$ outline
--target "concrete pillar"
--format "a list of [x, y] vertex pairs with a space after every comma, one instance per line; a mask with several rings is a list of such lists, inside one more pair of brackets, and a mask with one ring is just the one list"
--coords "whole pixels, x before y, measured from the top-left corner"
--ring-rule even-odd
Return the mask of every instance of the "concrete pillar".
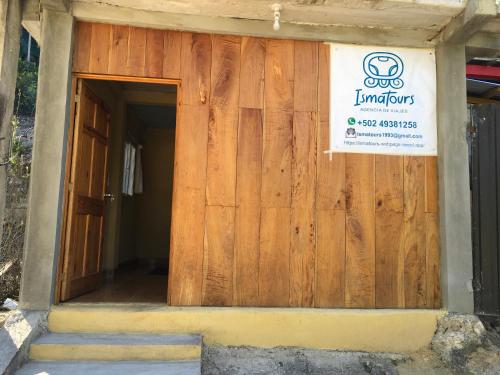
[[25, 242], [23, 272], [20, 298], [21, 308], [43, 310], [48, 309], [53, 300], [58, 257], [60, 252], [60, 240], [62, 213], [62, 205], [67, 139], [69, 125], [71, 72], [70, 67], [72, 53], [73, 17], [66, 13], [44, 9], [42, 16], [41, 54], [40, 58], [36, 115], [31, 178], [30, 182], [29, 203]]
[[11, 119], [13, 114], [16, 83], [20, 42], [21, 22], [21, 0], [3, 0], [0, 4], [0, 240], [3, 235], [3, 226], [5, 209], [6, 187], [6, 172], [7, 166], [5, 163], [9, 156], [10, 149], [11, 129]]
[[465, 48], [464, 44], [441, 44], [436, 48], [437, 68], [437, 100], [438, 122], [438, 154], [441, 237], [441, 276], [444, 307], [451, 311], [469, 313], [474, 311], [473, 295], [470, 285], [473, 275], [472, 256], [470, 191], [468, 149], [466, 138], [467, 115], [466, 96]]

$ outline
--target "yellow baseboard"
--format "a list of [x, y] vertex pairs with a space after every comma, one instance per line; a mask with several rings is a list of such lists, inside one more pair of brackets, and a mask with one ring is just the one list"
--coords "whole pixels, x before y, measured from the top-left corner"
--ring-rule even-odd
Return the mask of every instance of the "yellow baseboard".
[[374, 352], [412, 352], [428, 346], [436, 329], [437, 320], [446, 313], [442, 310], [378, 310], [255, 308], [164, 307], [151, 305], [136, 306], [122, 305], [63, 305], [53, 307], [49, 317], [49, 329], [54, 332], [129, 333], [201, 333], [206, 344], [217, 344], [229, 346], [250, 346], [268, 348], [278, 346]]

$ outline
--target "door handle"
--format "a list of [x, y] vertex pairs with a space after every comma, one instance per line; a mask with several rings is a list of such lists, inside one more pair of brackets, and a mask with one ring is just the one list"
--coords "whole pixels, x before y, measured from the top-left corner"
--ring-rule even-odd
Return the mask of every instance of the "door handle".
[[104, 198], [109, 198], [110, 202], [113, 202], [115, 200], [115, 196], [113, 194], [109, 193], [105, 193], [104, 196]]

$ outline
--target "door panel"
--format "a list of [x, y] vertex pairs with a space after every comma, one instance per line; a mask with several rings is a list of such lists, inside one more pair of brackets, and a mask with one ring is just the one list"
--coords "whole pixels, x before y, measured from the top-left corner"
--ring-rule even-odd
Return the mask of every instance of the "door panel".
[[85, 82], [80, 80], [78, 84], [78, 100], [76, 110], [73, 149], [69, 182], [69, 200], [64, 251], [64, 258], [62, 284], [62, 301], [66, 300], [95, 289], [100, 281], [100, 268], [103, 238], [104, 211], [107, 176], [108, 142], [110, 115], [100, 99], [92, 92]]

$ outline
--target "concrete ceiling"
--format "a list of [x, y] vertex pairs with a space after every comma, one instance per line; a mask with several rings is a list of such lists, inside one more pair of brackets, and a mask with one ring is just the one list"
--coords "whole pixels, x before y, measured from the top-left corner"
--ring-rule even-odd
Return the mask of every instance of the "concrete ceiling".
[[281, 1], [269, 0], [126, 0], [75, 0], [72, 4], [99, 3], [119, 7], [151, 11], [204, 16], [267, 21], [271, 22], [273, 15], [271, 8], [272, 3], [278, 3], [282, 5], [281, 19], [283, 23], [293, 23], [315, 25], [338, 25], [393, 28], [392, 27], [409, 29], [414, 28], [433, 30], [438, 31], [454, 17], [464, 9], [465, 0], [457, 0], [362, 0], [287, 0]]

